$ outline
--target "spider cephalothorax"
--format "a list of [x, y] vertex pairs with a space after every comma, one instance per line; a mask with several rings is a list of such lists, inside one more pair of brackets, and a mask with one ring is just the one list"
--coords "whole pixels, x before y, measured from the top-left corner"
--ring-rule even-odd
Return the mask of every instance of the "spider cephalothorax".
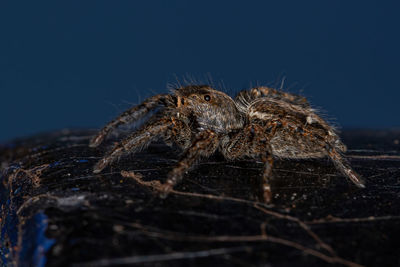
[[149, 121], [128, 137], [120, 142], [101, 159], [94, 167], [94, 173], [101, 172], [105, 167], [125, 152], [134, 152], [143, 148], [152, 141], [161, 137], [168, 143], [175, 143], [183, 149], [183, 155], [178, 163], [169, 174], [166, 182], [163, 187], [163, 196], [167, 195], [174, 185], [182, 179], [185, 172], [201, 157], [208, 157], [218, 150], [229, 160], [249, 157], [262, 160], [264, 164], [263, 175], [263, 197], [268, 203], [271, 199], [270, 181], [272, 173], [273, 158], [318, 158], [328, 156], [333, 162], [338, 170], [360, 187], [364, 187], [364, 183], [358, 174], [352, 170], [349, 163], [342, 155], [346, 148], [340, 140], [333, 127], [315, 113], [305, 98], [266, 87], [260, 87], [242, 91], [233, 99], [226, 94], [205, 85], [191, 85], [174, 90], [171, 94], [160, 94], [149, 98], [139, 105], [127, 110], [104, 127], [91, 141], [90, 146], [95, 147], [99, 145], [110, 132], [120, 125], [136, 121], [154, 109], [161, 108]]
[[239, 128], [243, 127], [243, 119], [242, 115], [238, 110], [236, 105], [232, 98], [222, 92], [213, 89], [208, 86], [189, 86], [182, 88], [175, 91], [176, 103], [176, 107], [178, 114], [178, 118], [182, 112], [188, 117], [193, 118], [192, 122], [196, 122], [198, 124], [195, 131], [207, 130], [211, 130], [217, 133], [226, 133]]

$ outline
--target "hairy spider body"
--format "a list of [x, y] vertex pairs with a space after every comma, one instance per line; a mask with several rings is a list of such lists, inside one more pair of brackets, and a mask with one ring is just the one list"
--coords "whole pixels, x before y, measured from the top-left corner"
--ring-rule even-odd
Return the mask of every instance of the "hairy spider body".
[[248, 157], [259, 159], [264, 163], [262, 192], [264, 201], [269, 202], [272, 196], [270, 182], [272, 175], [273, 158], [287, 158], [296, 159], [329, 157], [339, 171], [360, 187], [364, 187], [364, 183], [360, 176], [353, 170], [348, 162], [341, 154], [347, 149], [340, 140], [333, 127], [315, 113], [305, 98], [266, 87], [260, 87], [242, 91], [233, 99], [224, 93], [213, 89], [206, 85], [191, 85], [174, 90], [171, 94], [162, 94], [151, 97], [139, 105], [127, 110], [104, 127], [90, 142], [91, 147], [97, 147], [110, 132], [120, 125], [132, 122], [141, 118], [157, 107], [161, 107], [160, 111], [155, 114], [142, 127], [120, 142], [103, 157], [94, 167], [94, 173], [98, 173], [117, 158], [126, 152], [135, 152], [145, 147], [152, 141], [161, 137], [167, 144], [176, 143], [184, 151], [180, 160], [168, 175], [167, 181], [164, 183], [162, 196], [166, 196], [183, 177], [184, 173], [202, 157], [207, 157], [219, 150], [226, 159], [231, 160]]

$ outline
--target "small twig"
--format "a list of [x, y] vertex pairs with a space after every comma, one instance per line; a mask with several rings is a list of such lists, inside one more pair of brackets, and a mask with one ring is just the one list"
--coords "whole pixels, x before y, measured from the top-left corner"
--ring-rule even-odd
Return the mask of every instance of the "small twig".
[[150, 230], [146, 227], [139, 223], [129, 223], [125, 224], [140, 230], [144, 234], [150, 237], [162, 238], [163, 239], [178, 241], [186, 241], [209, 242], [268, 242], [275, 243], [283, 245], [297, 249], [305, 253], [316, 257], [329, 263], [339, 263], [351, 267], [362, 267], [362, 265], [346, 260], [337, 256], [330, 256], [311, 248], [306, 247], [302, 244], [281, 238], [269, 235], [263, 235], [231, 236], [213, 236], [191, 235], [184, 234], [177, 232], [167, 231], [158, 229], [154, 229]]
[[295, 222], [315, 240], [318, 244], [320, 246], [325, 249], [333, 255], [336, 255], [335, 251], [332, 248], [332, 247], [327, 244], [320, 239], [318, 235], [313, 232], [306, 223], [297, 218], [292, 216], [279, 213], [274, 211], [268, 210], [259, 206], [256, 204], [254, 204], [254, 208], [255, 208], [265, 213], [278, 218], [284, 219]]
[[[276, 212], [260, 207], [260, 204], [264, 204], [237, 198], [223, 196], [219, 196], [208, 194], [203, 194], [188, 192], [184, 192], [173, 190], [172, 189], [171, 193], [179, 195], [183, 195], [190, 196], [206, 198], [210, 199], [227, 200], [249, 204], [250, 204], [255, 208], [267, 214], [271, 215], [275, 217], [292, 221], [298, 223], [300, 227], [304, 229], [320, 246], [328, 251], [333, 255], [335, 255], [335, 253], [331, 247], [320, 239], [306, 224], [297, 218], [287, 215]], [[121, 171], [121, 176], [128, 177], [132, 178], [140, 184], [151, 187], [157, 190], [162, 187], [160, 181], [155, 180], [149, 181], [142, 181], [142, 175], [131, 172]]]
[[146, 255], [142, 255], [127, 257], [104, 259], [88, 262], [74, 264], [71, 266], [102, 266], [119, 265], [136, 264], [140, 264], [154, 262], [166, 261], [182, 259], [191, 259], [204, 257], [208, 257], [222, 255], [239, 252], [248, 251], [252, 248], [245, 246], [239, 246], [241, 247], [222, 248], [206, 250], [198, 251], [182, 252], [178, 252], [163, 254]]
[[[191, 237], [186, 235], [184, 236], [185, 240], [197, 240], [221, 242], [231, 242], [235, 241], [240, 242], [263, 241], [267, 241], [284, 245], [298, 249], [304, 252], [304, 253], [312, 255], [330, 263], [340, 263], [347, 266], [353, 267], [362, 265], [343, 259], [337, 256], [331, 247], [325, 243], [303, 222], [297, 218], [287, 215], [265, 209], [261, 205], [266, 206], [265, 204], [233, 197], [217, 196], [209, 194], [204, 194], [171, 190], [171, 194], [220, 200], [225, 200], [248, 204], [257, 209], [265, 213], [278, 218], [285, 219], [295, 222], [311, 236], [320, 246], [324, 248], [332, 254], [332, 256], [327, 255], [318, 251], [304, 246], [298, 243], [280, 238], [267, 235], [263, 232], [261, 235], [249, 236], [221, 236], [207, 237], [197, 236]], [[157, 180], [147, 181], [143, 181], [141, 176], [132, 172], [125, 171], [121, 171], [121, 175], [124, 177], [129, 177], [134, 179], [138, 183], [147, 187], [150, 187], [157, 191], [161, 190], [162, 186], [161, 182]], [[175, 239], [179, 236], [179, 233], [175, 233], [171, 236], [166, 236], [165, 234], [157, 232], [146, 232], [149, 234], [155, 235], [159, 237]]]
[[342, 218], [330, 216], [328, 216], [325, 218], [318, 219], [310, 221], [308, 221], [305, 223], [311, 225], [314, 224], [323, 224], [349, 222], [367, 222], [383, 220], [387, 220], [400, 219], [400, 216], [395, 215], [397, 216], [387, 215], [389, 216], [381, 216], [375, 217], [375, 216], [356, 218]]
[[385, 159], [396, 160], [400, 160], [400, 156], [398, 155], [388, 155], [382, 154], [384, 155], [345, 155], [350, 158], [365, 159], [380, 160]]
[[[209, 194], [204, 194], [188, 192], [185, 192], [173, 190], [169, 193], [173, 194], [187, 196], [197, 197], [210, 199], [221, 200], [225, 200], [237, 202], [242, 203], [251, 204], [258, 203], [256, 202], [238, 198], [222, 196], [220, 196]], [[132, 173], [134, 172], [125, 171], [121, 171], [121, 175], [124, 177], [128, 177], [132, 178], [138, 183], [144, 186], [149, 187], [157, 191], [161, 191], [162, 185], [160, 181], [156, 180], [147, 181], [143, 181], [140, 177], [140, 174]], [[262, 205], [266, 205], [260, 202], [259, 204]]]

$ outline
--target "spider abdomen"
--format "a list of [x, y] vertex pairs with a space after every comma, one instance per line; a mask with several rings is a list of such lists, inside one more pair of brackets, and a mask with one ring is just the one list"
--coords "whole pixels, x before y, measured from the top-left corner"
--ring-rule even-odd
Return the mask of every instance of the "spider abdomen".
[[284, 158], [299, 158], [297, 159], [306, 158], [318, 158], [326, 156], [325, 150], [321, 143], [316, 140], [312, 140], [309, 136], [305, 136], [299, 133], [299, 134], [288, 133], [286, 129], [278, 129], [274, 137], [270, 140], [270, 144], [272, 148], [273, 154], [275, 157]]
[[250, 123], [256, 123], [263, 126], [265, 130], [271, 137], [269, 141], [275, 157], [286, 158], [316, 158], [323, 157], [327, 155], [325, 147], [327, 143], [332, 145], [340, 151], [344, 151], [343, 146], [335, 132], [334, 128], [317, 115], [311, 107], [306, 107], [285, 101], [284, 99], [273, 99], [265, 97], [261, 97], [253, 101], [247, 108], [247, 112]]

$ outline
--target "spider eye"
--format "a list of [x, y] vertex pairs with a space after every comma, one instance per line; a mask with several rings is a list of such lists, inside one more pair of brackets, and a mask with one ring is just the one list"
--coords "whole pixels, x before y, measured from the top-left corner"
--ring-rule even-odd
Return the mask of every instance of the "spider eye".
[[210, 95], [205, 95], [204, 98], [205, 101], [210, 101], [211, 99]]

